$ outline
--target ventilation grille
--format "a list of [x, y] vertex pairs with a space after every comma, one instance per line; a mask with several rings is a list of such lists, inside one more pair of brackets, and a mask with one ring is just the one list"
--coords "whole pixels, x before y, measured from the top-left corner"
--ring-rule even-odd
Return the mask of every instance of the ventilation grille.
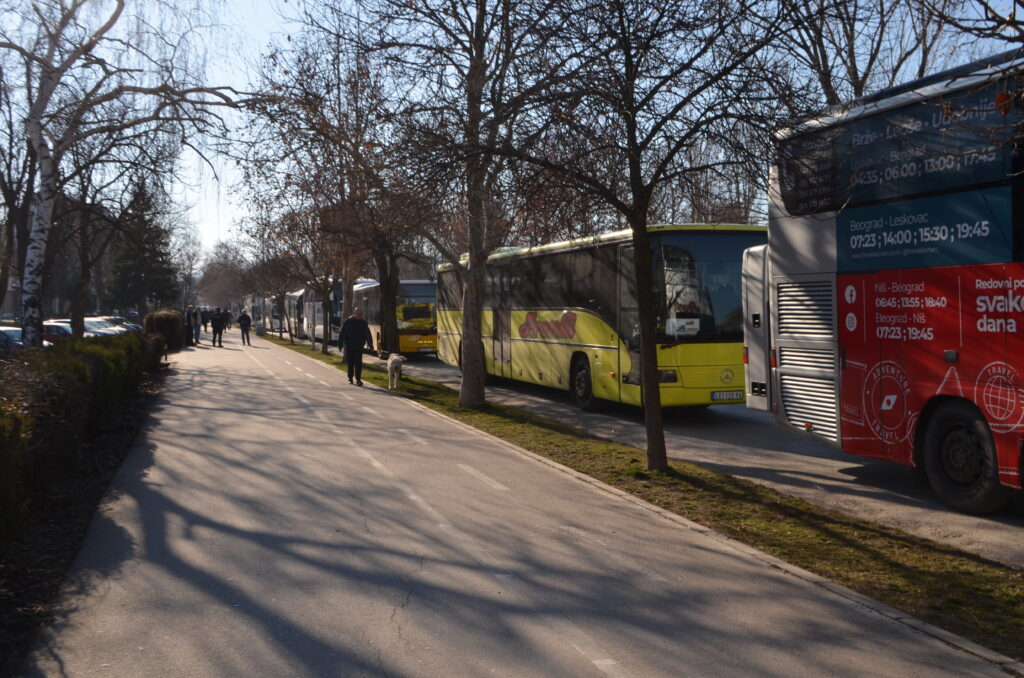
[[814, 281], [816, 282], [779, 283], [777, 288], [778, 296], [778, 334], [796, 337], [830, 337], [834, 336], [832, 285], [830, 281]]
[[831, 379], [790, 375], [781, 375], [781, 398], [787, 420], [794, 427], [809, 431], [833, 442], [838, 441], [835, 381]]
[[827, 349], [819, 349], [780, 347], [779, 354], [779, 362], [781, 367], [788, 368], [823, 370], [831, 372], [835, 372], [835, 362], [833, 350]]

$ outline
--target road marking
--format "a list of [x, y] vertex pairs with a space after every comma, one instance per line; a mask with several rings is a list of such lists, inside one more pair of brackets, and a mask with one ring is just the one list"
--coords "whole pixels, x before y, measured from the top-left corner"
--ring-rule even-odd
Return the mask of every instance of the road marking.
[[328, 383], [323, 381], [324, 380], [318, 380], [320, 384], [326, 387], [330, 386], [329, 385]]
[[[396, 488], [417, 505], [439, 525], [463, 551], [483, 565], [494, 570], [493, 576], [514, 591], [538, 610], [558, 608], [542, 594], [500, 566], [500, 561], [488, 550], [467, 534], [453, 525], [438, 511], [415, 492], [410, 486], [359, 444], [353, 443], [352, 448], [383, 474], [389, 478]], [[543, 621], [552, 628], [557, 637], [564, 638], [582, 655], [605, 674], [621, 678], [628, 678], [629, 673], [585, 632], [567, 617], [547, 615]]]
[[425, 446], [430, 447], [431, 443], [423, 438], [412, 433], [406, 429], [397, 429], [397, 430], [413, 440], [418, 443]]
[[312, 373], [305, 372], [306, 376], [307, 376], [312, 379], [316, 380], [318, 378], [311, 374]]
[[458, 465], [461, 469], [480, 480], [494, 489], [501, 491], [509, 491], [509, 488], [508, 488], [499, 482], [493, 479], [471, 466], [460, 463]]
[[295, 366], [294, 365], [291, 361], [285, 360], [284, 362], [289, 365], [291, 366]]
[[601, 553], [634, 573], [637, 577], [644, 578], [660, 583], [668, 583], [668, 579], [644, 567], [634, 559], [615, 550], [606, 542], [587, 532], [571, 526], [564, 525], [560, 528], [582, 541], [590, 541], [602, 546]]
[[294, 366], [293, 367], [296, 371], [303, 372], [303, 370], [301, 367], [292, 365]]
[[372, 408], [368, 406], [364, 405], [362, 405], [358, 406], [369, 414], [375, 416], [379, 416], [377, 412]]
[[343, 392], [339, 392], [339, 395], [345, 399], [349, 401], [350, 401], [354, 400], [353, 396], [350, 395], [342, 391]]

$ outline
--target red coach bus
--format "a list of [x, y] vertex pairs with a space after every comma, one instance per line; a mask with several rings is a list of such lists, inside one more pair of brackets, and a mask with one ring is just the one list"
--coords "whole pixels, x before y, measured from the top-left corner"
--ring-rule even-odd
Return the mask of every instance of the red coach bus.
[[770, 201], [768, 245], [745, 252], [744, 288], [748, 407], [773, 411], [779, 424], [825, 439], [849, 453], [923, 467], [934, 490], [948, 504], [964, 512], [983, 513], [1002, 509], [1020, 488], [1024, 439], [1024, 252], [1024, 52], [1007, 53], [887, 90], [780, 133]]

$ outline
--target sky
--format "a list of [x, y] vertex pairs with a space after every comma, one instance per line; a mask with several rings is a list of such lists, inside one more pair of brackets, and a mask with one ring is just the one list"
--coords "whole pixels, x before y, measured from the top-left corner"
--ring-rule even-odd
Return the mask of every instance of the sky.
[[[286, 20], [281, 17], [293, 7], [280, 0], [224, 0], [216, 17], [221, 25], [212, 35], [209, 41], [208, 81], [210, 85], [230, 85], [245, 91], [253, 67], [271, 39], [282, 36], [287, 32]], [[210, 250], [218, 241], [227, 240], [237, 233], [236, 223], [247, 214], [244, 206], [234, 193], [233, 185], [240, 178], [232, 163], [207, 153], [208, 164], [193, 152], [187, 152], [183, 160], [184, 167], [183, 180], [174, 190], [176, 198], [188, 208], [188, 218], [196, 228], [205, 250]]]

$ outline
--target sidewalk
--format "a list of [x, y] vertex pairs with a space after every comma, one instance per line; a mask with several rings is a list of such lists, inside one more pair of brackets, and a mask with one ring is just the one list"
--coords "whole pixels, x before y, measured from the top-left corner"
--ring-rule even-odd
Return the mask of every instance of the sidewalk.
[[115, 497], [96, 518], [69, 581], [60, 619], [35, 654], [29, 675], [104, 676], [799, 676], [1006, 676], [998, 665], [924, 633], [779, 567], [773, 561], [611, 493], [379, 389], [351, 387], [342, 372], [261, 340], [243, 349], [231, 331], [223, 349], [203, 345], [180, 353], [150, 421], [117, 479]]

